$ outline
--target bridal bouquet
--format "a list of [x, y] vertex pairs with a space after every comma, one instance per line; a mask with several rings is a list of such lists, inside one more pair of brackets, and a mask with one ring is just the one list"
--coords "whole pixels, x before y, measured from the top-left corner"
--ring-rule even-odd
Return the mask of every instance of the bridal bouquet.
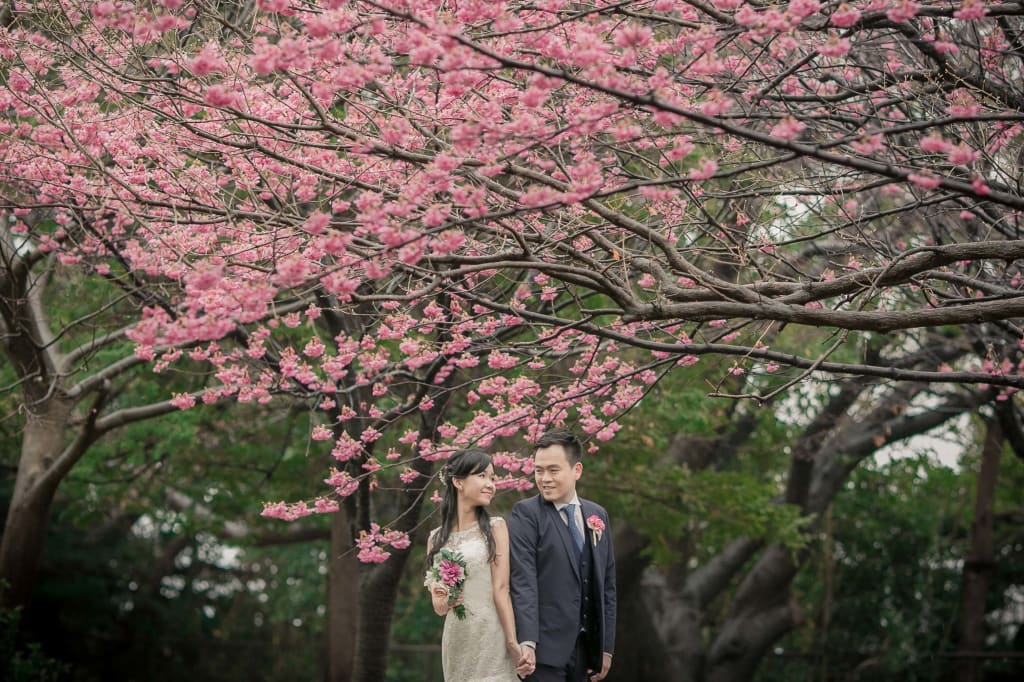
[[[435, 556], [432, 567], [427, 571], [425, 585], [432, 591], [439, 587], [448, 594], [448, 604], [451, 605], [458, 601], [461, 596], [465, 580], [467, 575], [466, 562], [461, 553], [448, 549], [441, 549]], [[465, 607], [462, 603], [454, 606], [455, 615], [460, 619], [465, 619]]]

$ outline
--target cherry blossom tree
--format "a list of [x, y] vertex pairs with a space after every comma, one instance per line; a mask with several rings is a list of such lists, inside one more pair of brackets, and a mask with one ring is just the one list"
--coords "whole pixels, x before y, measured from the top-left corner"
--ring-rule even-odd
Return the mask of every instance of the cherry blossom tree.
[[[443, 282], [486, 308], [517, 316], [524, 296], [569, 297], [580, 289], [600, 294], [530, 319], [681, 354], [729, 353], [741, 368], [781, 365], [905, 378], [1019, 385], [1011, 367], [957, 367], [941, 376], [908, 376], [887, 367], [828, 362], [828, 353], [790, 356], [767, 347], [781, 324], [874, 333], [1012, 319], [1021, 314], [1016, 285], [1020, 117], [1018, 6], [1012, 3], [804, 2], [757, 6], [733, 0], [705, 4], [668, 1], [593, 4], [470, 2], [444, 3], [187, 3], [34, 3], [8, 13], [9, 109], [20, 123], [9, 131], [25, 144], [9, 153], [10, 184], [33, 189], [11, 203], [104, 208], [108, 224], [84, 250], [105, 252], [104, 235], [143, 221], [146, 234], [125, 245], [131, 267], [195, 283], [181, 304], [189, 323], [174, 322], [174, 337], [215, 337], [258, 314], [275, 292], [319, 280], [334, 295], [350, 299], [363, 279], [404, 278], [406, 302]], [[532, 272], [535, 288], [503, 300], [472, 289], [479, 273], [500, 269]], [[222, 315], [214, 300], [247, 301], [237, 320]], [[178, 253], [175, 267], [160, 266], [158, 245]], [[56, 44], [40, 45], [50, 35], [68, 36]], [[168, 322], [154, 311], [149, 328]]]
[[[20, 395], [21, 439], [17, 476], [0, 543], [0, 578], [4, 583], [1, 593], [3, 606], [27, 604], [47, 535], [50, 508], [59, 485], [97, 440], [133, 422], [155, 418], [178, 410], [170, 396], [145, 404], [129, 404], [124, 399], [125, 389], [143, 373], [150, 374], [145, 361], [133, 354], [124, 332], [135, 319], [131, 293], [115, 287], [98, 287], [96, 292], [84, 295], [66, 277], [55, 255], [38, 249], [22, 228], [35, 224], [36, 216], [26, 213], [15, 219], [8, 213], [0, 215], [0, 332], [3, 338], [2, 357], [10, 371], [3, 374], [14, 381], [3, 389]], [[77, 295], [81, 297], [81, 306], [67, 305], [55, 316], [53, 301]]]
[[[715, 394], [769, 400], [815, 372], [998, 387], [1004, 400], [1021, 387], [1020, 210], [1023, 6], [984, 0], [748, 3], [741, 0], [616, 2], [420, 1], [53, 0], [3, 5], [0, 182], [12, 234], [60, 264], [131, 283], [133, 290], [154, 292], [128, 334], [137, 356], [163, 369], [184, 361], [208, 363], [216, 379], [202, 396], [177, 395], [173, 405], [187, 410], [197, 400], [268, 400], [283, 393], [310, 402], [326, 416], [312, 436], [330, 441], [340, 467], [308, 501], [268, 505], [267, 515], [285, 518], [350, 509], [348, 540], [371, 563], [404, 546], [408, 529], [374, 514], [370, 494], [385, 476], [398, 476], [409, 501], [421, 499], [430, 464], [463, 444], [534, 435], [547, 424], [572, 420], [598, 441], [615, 435], [615, 417], [663, 372], [713, 353], [734, 359]], [[969, 349], [944, 366], [905, 365], [870, 350], [896, 334], [907, 347], [925, 347], [937, 333]], [[446, 400], [458, 389], [470, 407], [451, 422]], [[393, 429], [395, 459], [372, 445]], [[739, 392], [724, 389], [738, 376], [750, 377]], [[512, 475], [525, 463], [502, 452]]]

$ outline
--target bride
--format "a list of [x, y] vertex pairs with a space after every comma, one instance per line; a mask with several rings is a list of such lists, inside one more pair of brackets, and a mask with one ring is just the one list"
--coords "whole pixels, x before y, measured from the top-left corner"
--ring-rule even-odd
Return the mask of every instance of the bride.
[[[517, 641], [509, 585], [509, 535], [504, 519], [490, 517], [486, 509], [495, 494], [494, 472], [490, 456], [480, 449], [458, 450], [441, 470], [444, 492], [441, 505], [441, 526], [431, 532], [426, 559], [427, 577], [425, 584], [430, 590], [435, 613], [446, 617], [442, 637], [442, 664], [445, 682], [520, 682], [517, 673], [527, 675], [534, 671], [525, 661]], [[443, 548], [459, 552], [466, 561], [466, 575], [460, 600], [449, 605], [449, 592], [445, 586], [436, 582], [430, 570], [436, 556]], [[464, 620], [453, 613], [460, 604], [464, 609]]]

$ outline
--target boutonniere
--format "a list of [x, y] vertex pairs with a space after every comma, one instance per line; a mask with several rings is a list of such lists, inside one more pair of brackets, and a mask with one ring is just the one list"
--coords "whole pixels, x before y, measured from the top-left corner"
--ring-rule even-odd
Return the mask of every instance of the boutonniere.
[[595, 547], [601, 539], [603, 533], [605, 529], [605, 525], [601, 518], [596, 515], [591, 515], [586, 521], [588, 527], [592, 532], [593, 543]]

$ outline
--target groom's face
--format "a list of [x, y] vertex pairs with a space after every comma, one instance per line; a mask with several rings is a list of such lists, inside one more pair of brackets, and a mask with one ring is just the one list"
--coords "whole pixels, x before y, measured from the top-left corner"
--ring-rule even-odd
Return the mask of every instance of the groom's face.
[[534, 456], [535, 472], [535, 479], [541, 495], [546, 501], [554, 503], [566, 503], [572, 500], [575, 493], [575, 485], [582, 472], [582, 464], [578, 462], [572, 465], [562, 445], [552, 445], [536, 450]]

